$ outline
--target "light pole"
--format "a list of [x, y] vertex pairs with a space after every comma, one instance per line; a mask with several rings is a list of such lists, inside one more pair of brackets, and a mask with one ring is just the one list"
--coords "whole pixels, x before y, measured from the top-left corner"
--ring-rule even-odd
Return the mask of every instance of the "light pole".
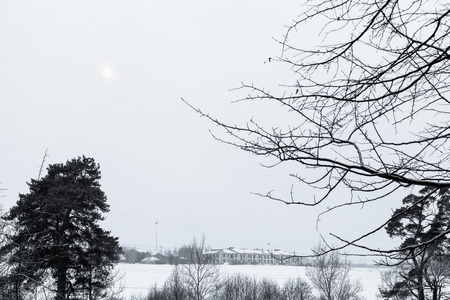
[[158, 252], [158, 222], [155, 222], [156, 230], [156, 255]]

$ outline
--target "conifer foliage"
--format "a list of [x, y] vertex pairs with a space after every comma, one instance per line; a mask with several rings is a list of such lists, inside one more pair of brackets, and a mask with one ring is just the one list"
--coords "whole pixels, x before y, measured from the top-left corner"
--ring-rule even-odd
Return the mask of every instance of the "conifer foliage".
[[83, 156], [68, 161], [64, 164], [54, 164], [49, 166], [47, 175], [37, 180], [32, 179], [28, 184], [30, 192], [26, 194], [20, 194], [16, 204], [4, 218], [15, 223], [16, 230], [2, 249], [4, 254], [8, 255], [12, 269], [10, 276], [11, 289], [15, 299], [21, 299], [21, 295], [28, 289], [34, 287], [45, 287], [56, 292], [55, 299], [69, 299], [81, 297], [85, 299], [100, 299], [109, 298], [107, 291], [112, 284], [112, 269], [117, 262], [122, 251], [117, 238], [101, 228], [98, 223], [105, 218], [103, 214], [109, 211], [106, 197], [100, 186], [101, 172], [94, 159]]
[[390, 237], [396, 237], [402, 240], [397, 253], [389, 256], [390, 261], [396, 266], [394, 270], [397, 274], [384, 274], [383, 285], [379, 290], [384, 299], [400, 299], [412, 295], [414, 299], [424, 300], [429, 299], [443, 299], [449, 295], [445, 287], [449, 284], [448, 276], [450, 269], [450, 246], [448, 238], [450, 231], [450, 190], [446, 188], [442, 189], [426, 187], [419, 190], [419, 195], [411, 194], [403, 199], [403, 206], [394, 211], [391, 219], [385, 228]]

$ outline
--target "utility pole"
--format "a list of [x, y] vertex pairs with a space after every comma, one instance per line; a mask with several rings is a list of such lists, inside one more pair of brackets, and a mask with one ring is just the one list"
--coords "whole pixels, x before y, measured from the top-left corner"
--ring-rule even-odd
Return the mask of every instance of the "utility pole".
[[155, 222], [156, 230], [156, 255], [158, 252], [158, 222]]

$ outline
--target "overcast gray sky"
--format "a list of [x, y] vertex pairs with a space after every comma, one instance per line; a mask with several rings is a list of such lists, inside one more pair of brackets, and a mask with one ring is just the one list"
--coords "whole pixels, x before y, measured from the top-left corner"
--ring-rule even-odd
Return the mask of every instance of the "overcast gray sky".
[[[282, 49], [272, 38], [282, 38], [286, 27], [300, 12], [299, 2], [292, 0], [268, 1], [255, 0], [247, 1], [178, 0], [168, 1], [0, 1], [0, 135], [1, 139], [0, 180], [4, 198], [0, 199], [6, 209], [16, 202], [18, 194], [28, 192], [26, 182], [37, 177], [44, 152], [49, 149], [45, 165], [62, 162], [81, 155], [94, 157], [101, 167], [103, 177], [101, 183], [112, 209], [103, 225], [125, 245], [151, 249], [156, 246], [156, 222], [158, 222], [158, 247], [171, 248], [189, 243], [194, 235], [205, 234], [207, 243], [214, 247], [274, 248], [305, 253], [319, 240], [315, 219], [324, 206], [316, 209], [287, 206], [254, 196], [251, 192], [267, 192], [273, 189], [286, 192], [293, 182], [287, 173], [296, 167], [291, 165], [268, 169], [260, 166], [268, 161], [213, 140], [208, 130], [220, 130], [197, 115], [181, 101], [181, 96], [193, 105], [227, 121], [246, 120], [253, 116], [271, 117], [271, 113], [260, 108], [257, 103], [233, 105], [232, 101], [246, 96], [242, 91], [229, 91], [240, 86], [241, 81], [261, 85], [296, 82], [287, 65], [267, 62], [268, 57], [277, 57]], [[390, 214], [390, 207], [385, 204], [371, 210], [358, 208], [322, 217], [320, 232], [325, 235], [330, 231], [356, 234], [377, 224], [377, 215]], [[382, 236], [371, 241], [377, 244], [387, 238]]]

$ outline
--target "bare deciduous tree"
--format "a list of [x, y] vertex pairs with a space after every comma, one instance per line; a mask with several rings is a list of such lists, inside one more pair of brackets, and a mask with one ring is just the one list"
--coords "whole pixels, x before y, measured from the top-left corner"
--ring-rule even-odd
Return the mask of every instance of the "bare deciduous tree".
[[[270, 60], [285, 63], [293, 73], [293, 79], [271, 89], [245, 84], [241, 87], [249, 93], [243, 100], [257, 100], [258, 106], [273, 102], [277, 105], [272, 111], [274, 116], [281, 114], [284, 118], [273, 117], [269, 123], [259, 120], [257, 115], [245, 124], [232, 125], [193, 108], [223, 129], [227, 136], [214, 132], [216, 138], [256, 155], [273, 157], [279, 162], [294, 162], [303, 167], [293, 174], [301, 188], [315, 188], [314, 197], [306, 200], [296, 196], [294, 187], [289, 198], [269, 192], [260, 195], [283, 203], [313, 206], [326, 201], [344, 188], [350, 193], [345, 203], [329, 204], [327, 211], [350, 205], [359, 205], [386, 197], [396, 191], [411, 186], [450, 188], [450, 123], [450, 6], [445, 0], [421, 1], [382, 0], [378, 1], [335, 1], [313, 0], [303, 4], [305, 9], [289, 27], [280, 44], [283, 50], [279, 58]], [[385, 225], [381, 225], [359, 237], [348, 239], [336, 236], [345, 245], [367, 247], [361, 240]], [[294, 121], [288, 125], [284, 124], [286, 119]], [[370, 248], [379, 253], [383, 251]]]
[[184, 284], [186, 289], [187, 299], [194, 300], [201, 300], [212, 299], [213, 296], [219, 288], [220, 284], [220, 272], [218, 266], [211, 262], [210, 256], [206, 255], [207, 249], [204, 235], [199, 242], [194, 236], [192, 244], [189, 247], [188, 263], [183, 266], [181, 271]]
[[364, 299], [359, 294], [363, 289], [361, 282], [358, 280], [352, 281], [350, 275], [350, 264], [345, 257], [341, 255], [338, 251], [328, 252], [328, 254], [324, 245], [318, 244], [313, 251], [317, 255], [314, 259], [313, 266], [307, 267], [306, 274], [319, 294], [319, 299], [330, 300], [357, 300]]

